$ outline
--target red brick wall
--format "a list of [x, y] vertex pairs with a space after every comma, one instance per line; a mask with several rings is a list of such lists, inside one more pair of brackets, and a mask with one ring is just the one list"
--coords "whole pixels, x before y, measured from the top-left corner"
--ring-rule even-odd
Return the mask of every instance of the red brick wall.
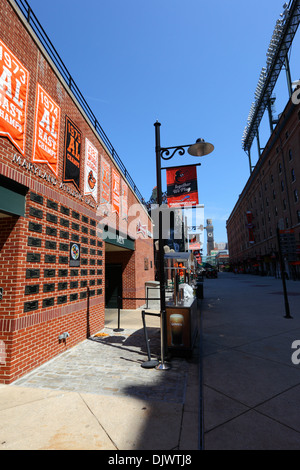
[[[141, 210], [132, 210], [127, 223], [119, 226], [119, 218], [112, 215], [104, 219], [98, 216], [94, 198], [83, 195], [84, 179], [84, 142], [86, 137], [97, 149], [99, 154], [98, 189], [98, 201], [100, 192], [100, 159], [101, 155], [118, 171], [117, 166], [69, 91], [62, 83], [52, 66], [7, 0], [0, 0], [1, 18], [0, 38], [30, 73], [26, 136], [25, 157], [21, 156], [8, 138], [0, 136], [0, 174], [10, 181], [17, 182], [28, 188], [25, 217], [11, 217], [0, 218], [0, 285], [5, 293], [0, 304], [0, 383], [9, 383], [103, 328], [104, 324], [105, 262], [105, 244], [101, 239], [101, 230], [97, 230], [99, 221], [126, 232], [128, 226], [132, 237], [137, 238], [136, 219], [140, 218], [146, 230], [153, 231], [151, 222], [141, 205], [136, 207]], [[58, 170], [57, 178], [46, 164], [39, 163], [31, 165], [35, 130], [34, 115], [37, 83], [39, 83], [58, 105], [61, 111]], [[71, 183], [60, 187], [63, 173], [65, 121], [67, 115], [82, 132], [80, 192], [74, 192], [75, 188]], [[127, 261], [124, 254], [124, 272], [123, 276], [126, 295], [131, 293], [134, 298], [140, 296], [145, 280], [154, 278], [153, 270], [144, 271], [140, 268], [145, 255], [153, 262], [152, 241], [146, 234], [144, 242], [136, 241], [136, 249]], [[73, 239], [81, 244], [81, 265], [77, 268], [70, 268], [66, 248]], [[128, 208], [134, 207], [139, 202], [130, 187], [128, 193]], [[71, 336], [64, 342], [58, 342], [58, 335], [67, 331]], [[39, 270], [39, 277], [28, 277], [29, 270]], [[46, 284], [50, 284], [49, 292], [44, 291]], [[88, 287], [90, 294], [89, 303], [86, 296]], [[55, 277], [47, 277], [53, 269]], [[64, 303], [59, 303], [59, 297], [63, 297]], [[33, 238], [39, 245], [32, 245]], [[135, 308], [136, 302], [128, 308]], [[33, 288], [35, 292], [29, 292], [29, 288]], [[39, 255], [36, 260], [32, 255]], [[48, 299], [49, 305], [43, 302]]]
[[[252, 173], [240, 197], [227, 222], [227, 228], [230, 259], [234, 264], [258, 260], [262, 262], [266, 260], [269, 264], [278, 258], [278, 246], [276, 232], [278, 225], [283, 223], [283, 229], [293, 229], [298, 247], [300, 246], [300, 162], [299, 158], [300, 150], [300, 105], [295, 106], [289, 101], [278, 123]], [[249, 235], [246, 216], [246, 211], [251, 211], [253, 215], [254, 235], [255, 243], [249, 243]], [[298, 200], [295, 199], [295, 191], [298, 191]], [[295, 179], [292, 178], [292, 170], [294, 171]]]

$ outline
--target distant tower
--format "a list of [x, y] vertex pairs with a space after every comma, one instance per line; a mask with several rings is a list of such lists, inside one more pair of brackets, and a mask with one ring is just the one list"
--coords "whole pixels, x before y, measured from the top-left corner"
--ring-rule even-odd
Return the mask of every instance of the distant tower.
[[213, 234], [214, 228], [212, 224], [212, 220], [211, 219], [207, 219], [207, 226], [205, 227], [207, 232], [207, 255], [210, 256], [211, 254], [211, 252], [214, 248], [214, 232]]

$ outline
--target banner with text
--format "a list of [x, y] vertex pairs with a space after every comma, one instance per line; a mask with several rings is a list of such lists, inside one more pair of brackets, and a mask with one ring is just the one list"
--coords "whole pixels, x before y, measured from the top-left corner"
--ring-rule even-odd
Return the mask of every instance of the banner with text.
[[70, 119], [67, 115], [66, 117], [65, 128], [65, 144], [64, 167], [63, 182], [70, 182], [74, 184], [78, 191], [80, 190], [80, 164], [81, 144], [82, 138], [81, 133], [77, 127]]
[[27, 108], [29, 84], [29, 73], [22, 64], [0, 39], [0, 135], [7, 137], [23, 156], [25, 155], [25, 143]]
[[37, 84], [36, 101], [35, 130], [34, 150], [32, 160], [34, 162], [47, 164], [56, 176], [58, 176], [59, 139], [60, 119], [60, 108], [39, 84]]
[[86, 137], [85, 156], [85, 166], [84, 189], [84, 195], [90, 195], [94, 198], [97, 203], [98, 199], [98, 151], [90, 141]]
[[122, 178], [121, 191], [121, 195], [122, 193], [121, 200], [121, 216], [122, 220], [127, 220], [128, 218], [128, 186]]
[[108, 214], [109, 212], [110, 196], [110, 166], [109, 164], [103, 156], [101, 156], [101, 193], [100, 202], [103, 212], [103, 214]]
[[119, 215], [120, 211], [120, 176], [113, 168], [112, 170], [112, 208], [113, 212], [117, 212]]
[[254, 235], [253, 215], [251, 211], [247, 211], [246, 215], [247, 219], [247, 225], [249, 236], [249, 243], [253, 243], [255, 242]]
[[183, 207], [187, 206], [198, 205], [197, 173], [196, 165], [188, 166], [167, 168], [167, 201], [169, 207]]

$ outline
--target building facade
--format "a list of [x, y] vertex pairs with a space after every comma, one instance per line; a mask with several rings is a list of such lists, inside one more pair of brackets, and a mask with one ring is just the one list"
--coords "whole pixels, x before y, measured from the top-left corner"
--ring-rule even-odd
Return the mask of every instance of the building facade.
[[118, 294], [123, 298], [123, 308], [136, 308], [145, 302], [136, 299], [145, 297], [145, 283], [154, 279], [153, 225], [134, 184], [110, 143], [79, 94], [76, 86], [59, 61], [55, 62], [51, 49], [36, 21], [29, 23], [31, 9], [21, 11], [24, 1], [0, 0], [1, 14], [0, 47], [0, 383], [10, 383], [103, 328], [105, 320], [105, 307], [115, 307]]
[[244, 272], [249, 272], [279, 276], [280, 274], [279, 241], [284, 233], [290, 236], [294, 247], [290, 253], [285, 253], [285, 248], [280, 240], [280, 246], [283, 251], [284, 265], [285, 271], [289, 277], [295, 279], [299, 278], [300, 250], [300, 104], [294, 104], [292, 98], [287, 104], [271, 136], [241, 194], [227, 222], [228, 244], [231, 264]]

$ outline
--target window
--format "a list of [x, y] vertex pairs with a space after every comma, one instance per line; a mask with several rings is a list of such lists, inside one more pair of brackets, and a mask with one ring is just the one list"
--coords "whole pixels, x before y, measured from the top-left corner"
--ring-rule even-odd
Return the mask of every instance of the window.
[[284, 198], [283, 201], [283, 207], [285, 211], [287, 208], [286, 200]]
[[297, 210], [297, 220], [299, 224], [300, 222], [300, 210]]
[[282, 172], [282, 166], [280, 162], [278, 166], [279, 174], [283, 173]]
[[289, 161], [291, 161], [293, 157], [291, 148], [289, 151]]
[[294, 191], [294, 198], [295, 202], [298, 202], [299, 199], [298, 194], [298, 192], [296, 188]]
[[294, 169], [291, 170], [291, 175], [292, 181], [293, 183], [296, 179]]
[[283, 193], [284, 189], [284, 184], [282, 180], [281, 182], [281, 190]]

